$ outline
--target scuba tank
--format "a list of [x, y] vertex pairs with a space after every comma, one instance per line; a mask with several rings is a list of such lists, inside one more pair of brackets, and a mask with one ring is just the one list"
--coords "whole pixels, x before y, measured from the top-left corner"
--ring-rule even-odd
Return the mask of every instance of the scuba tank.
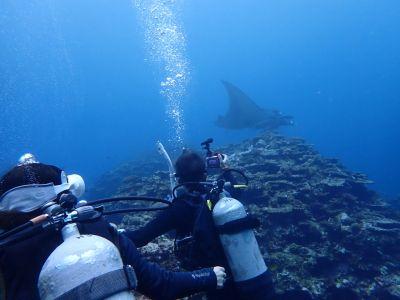
[[[100, 217], [119, 213], [162, 210], [169, 206], [136, 207], [108, 211], [100, 204], [121, 201], [137, 200], [151, 202], [157, 202], [169, 205], [171, 201], [155, 198], [134, 196], [100, 199], [93, 201], [89, 204], [83, 200], [78, 202], [78, 198], [82, 196], [85, 190], [85, 183], [82, 177], [76, 174], [69, 175], [55, 166], [40, 164], [33, 154], [27, 153], [19, 159], [17, 172], [13, 169], [6, 176], [2, 177], [2, 184], [5, 182], [14, 186], [15, 179], [25, 175], [27, 183], [13, 187], [0, 195], [0, 221], [7, 219], [10, 230], [0, 233], [0, 251], [12, 252], [12, 246], [30, 239], [34, 242], [43, 238], [38, 235], [43, 234], [44, 247], [36, 243], [31, 255], [37, 258], [26, 276], [23, 284], [16, 286], [12, 280], [8, 282], [19, 297], [26, 298], [27, 292], [33, 292], [36, 296], [35, 283], [37, 281], [37, 291], [41, 299], [56, 299], [60, 300], [85, 299], [95, 300], [110, 299], [135, 300], [132, 292], [137, 286], [136, 276], [132, 267], [124, 265], [118, 247], [118, 235], [116, 227], [112, 229], [109, 223]], [[84, 232], [98, 232], [100, 236], [93, 234], [80, 234], [77, 222], [83, 227]], [[23, 265], [30, 255], [16, 264], [9, 264], [13, 267]], [[56, 235], [61, 232], [64, 242], [58, 246], [60, 238]], [[21, 255], [27, 249], [22, 245]], [[50, 236], [49, 245], [46, 239]], [[103, 234], [109, 239], [102, 238]]]
[[259, 226], [259, 221], [248, 215], [244, 207], [241, 202], [233, 198], [226, 196], [224, 192], [219, 193], [219, 199], [215, 205], [212, 212], [214, 223], [216, 228], [235, 283], [239, 291], [246, 294], [246, 299], [266, 299], [265, 292], [270, 286], [270, 279], [268, 270], [260, 251], [253, 229]]
[[134, 295], [130, 291], [136, 287], [136, 277], [133, 269], [129, 266], [124, 266], [119, 251], [115, 245], [106, 239], [95, 235], [82, 235], [80, 234], [76, 223], [70, 223], [62, 228], [62, 234], [64, 242], [53, 251], [46, 261], [40, 273], [38, 283], [39, 294], [41, 299], [56, 299], [60, 300], [79, 299], [111, 299], [134, 300]]

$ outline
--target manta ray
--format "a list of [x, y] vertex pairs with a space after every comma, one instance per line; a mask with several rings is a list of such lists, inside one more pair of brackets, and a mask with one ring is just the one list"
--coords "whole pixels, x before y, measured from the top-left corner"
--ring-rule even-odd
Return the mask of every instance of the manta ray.
[[264, 109], [258, 106], [253, 100], [237, 87], [230, 83], [223, 80], [222, 82], [226, 89], [229, 97], [229, 107], [225, 116], [219, 116], [215, 123], [219, 127], [230, 129], [239, 129], [252, 128], [270, 131], [286, 125], [293, 125], [293, 117], [283, 115], [280, 111], [274, 110]]

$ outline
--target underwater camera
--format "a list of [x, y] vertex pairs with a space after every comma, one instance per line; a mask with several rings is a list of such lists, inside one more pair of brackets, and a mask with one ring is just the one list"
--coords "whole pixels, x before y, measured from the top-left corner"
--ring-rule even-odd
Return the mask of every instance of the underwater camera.
[[212, 142], [213, 144], [213, 140], [212, 138], [208, 138], [208, 139], [202, 142], [201, 145], [206, 152], [206, 159], [205, 157], [206, 165], [207, 169], [218, 169], [223, 168], [223, 164], [227, 157], [225, 154], [218, 153], [214, 153], [212, 152], [210, 146]]
[[221, 161], [219, 157], [220, 156], [213, 156], [211, 157], [206, 157], [206, 162], [207, 168], [213, 168], [211, 169], [217, 168], [221, 168]]

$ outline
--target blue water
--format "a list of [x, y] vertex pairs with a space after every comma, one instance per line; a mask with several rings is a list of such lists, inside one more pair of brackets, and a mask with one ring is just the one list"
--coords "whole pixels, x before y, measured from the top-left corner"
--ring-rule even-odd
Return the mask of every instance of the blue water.
[[133, 1], [91, 0], [1, 0], [0, 5], [0, 169], [4, 171], [13, 165], [21, 154], [27, 151], [35, 153], [41, 161], [58, 165], [70, 172], [79, 172], [91, 183], [104, 172], [123, 162], [155, 150], [154, 144], [159, 138], [170, 150], [186, 145], [196, 145], [210, 135], [220, 144], [239, 141], [257, 133], [251, 130], [234, 132], [216, 128], [213, 123], [218, 114], [223, 114], [227, 107], [227, 98], [220, 80], [225, 79], [240, 87], [262, 106], [276, 108], [295, 117], [296, 126], [282, 130], [287, 135], [303, 137], [324, 155], [339, 158], [349, 169], [366, 173], [376, 182], [372, 187], [388, 197], [400, 195], [400, 158], [400, 38], [400, 2], [396, 0], [378, 1], [337, 0], [331, 1], [303, 0], [299, 1], [211, 0], [194, 1], [142, 0]]

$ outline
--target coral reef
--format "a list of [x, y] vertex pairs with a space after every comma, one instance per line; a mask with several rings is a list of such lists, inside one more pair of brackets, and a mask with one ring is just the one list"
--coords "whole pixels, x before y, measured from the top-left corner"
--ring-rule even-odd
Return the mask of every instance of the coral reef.
[[[324, 299], [400, 299], [400, 213], [388, 205], [374, 192], [367, 188], [367, 184], [371, 183], [363, 174], [353, 173], [345, 168], [335, 159], [324, 158], [301, 139], [289, 138], [274, 134], [265, 135], [234, 145], [230, 145], [218, 150], [229, 155], [230, 166], [244, 170], [250, 179], [250, 186], [241, 198], [250, 213], [258, 217], [263, 225], [256, 231], [261, 250], [273, 275], [275, 286], [278, 291], [297, 289], [307, 290], [313, 298]], [[130, 195], [165, 196], [168, 192], [168, 174], [162, 161], [149, 160], [125, 165], [107, 174], [93, 192], [100, 194], [106, 191], [108, 195]], [[173, 242], [167, 235], [141, 249], [146, 255], [174, 270], [180, 266], [173, 258]], [[120, 226], [134, 228], [152, 218], [152, 213], [125, 215]]]

